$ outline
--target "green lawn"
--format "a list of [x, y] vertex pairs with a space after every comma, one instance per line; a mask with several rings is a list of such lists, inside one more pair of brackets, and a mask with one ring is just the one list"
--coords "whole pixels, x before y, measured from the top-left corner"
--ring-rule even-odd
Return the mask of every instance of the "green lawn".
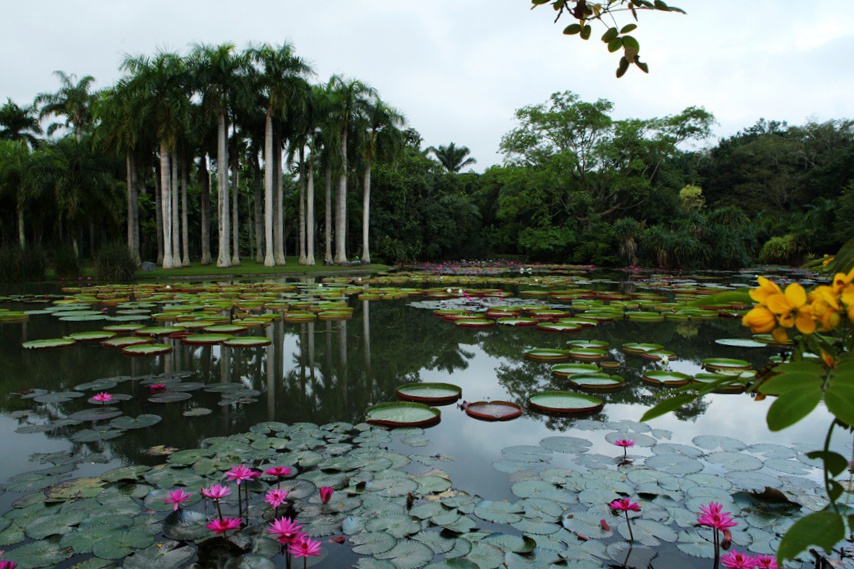
[[204, 266], [194, 261], [191, 266], [166, 270], [161, 268], [153, 271], [146, 271], [138, 270], [136, 274], [136, 280], [161, 280], [171, 278], [232, 278], [256, 276], [273, 276], [277, 277], [315, 275], [320, 276], [327, 276], [339, 273], [347, 274], [360, 273], [375, 273], [390, 269], [388, 265], [377, 264], [344, 266], [329, 265], [325, 266], [321, 263], [313, 266], [299, 265], [297, 257], [288, 257], [284, 266], [267, 267], [252, 260], [242, 260], [240, 265], [223, 268], [218, 268], [215, 264]]

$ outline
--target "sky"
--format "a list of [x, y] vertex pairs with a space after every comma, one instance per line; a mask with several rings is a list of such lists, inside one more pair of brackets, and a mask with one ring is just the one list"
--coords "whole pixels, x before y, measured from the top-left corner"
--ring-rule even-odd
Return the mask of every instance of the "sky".
[[[96, 78], [95, 88], [109, 87], [123, 74], [118, 68], [124, 56], [153, 55], [158, 49], [187, 53], [193, 44], [233, 43], [240, 49], [252, 44], [292, 42], [298, 54], [314, 66], [316, 82], [326, 82], [333, 73], [361, 80], [376, 88], [384, 101], [401, 111], [424, 139], [424, 146], [467, 145], [479, 171], [503, 160], [498, 148], [503, 135], [513, 128], [515, 109], [545, 102], [552, 93], [570, 89], [586, 101], [606, 99], [614, 103], [613, 118], [650, 118], [676, 114], [688, 106], [702, 107], [716, 116], [715, 137], [699, 146], [709, 146], [763, 119], [785, 121], [793, 125], [854, 117], [854, 5], [851, 0], [816, 0], [806, 3], [793, 0], [672, 0], [688, 14], [641, 12], [635, 36], [641, 43], [641, 59], [649, 64], [648, 76], [633, 66], [622, 80], [614, 77], [619, 57], [608, 53], [599, 38], [606, 28], [595, 27], [590, 41], [562, 35], [568, 16], [554, 24], [554, 12], [548, 5], [531, 10], [530, 0], [248, 0], [228, 2], [221, 0], [85, 0], [3, 0], [4, 31], [0, 36], [0, 102], [10, 98], [19, 105], [29, 104], [37, 94], [59, 89], [54, 70]], [[618, 24], [630, 23], [630, 15], [621, 16]]]

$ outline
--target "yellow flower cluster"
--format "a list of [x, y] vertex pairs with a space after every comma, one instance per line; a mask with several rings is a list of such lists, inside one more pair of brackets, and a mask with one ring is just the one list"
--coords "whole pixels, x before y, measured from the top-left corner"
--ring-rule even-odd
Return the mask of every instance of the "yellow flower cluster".
[[758, 304], [742, 318], [742, 325], [749, 327], [754, 334], [772, 332], [775, 340], [782, 343], [787, 339], [786, 328], [796, 327], [798, 331], [804, 334], [811, 334], [817, 330], [826, 331], [835, 329], [844, 314], [854, 324], [854, 268], [847, 274], [838, 272], [834, 277], [831, 285], [817, 286], [808, 293], [800, 284], [795, 283], [788, 285], [784, 291], [775, 283], [763, 277], [758, 277], [759, 287], [750, 291], [750, 296]]

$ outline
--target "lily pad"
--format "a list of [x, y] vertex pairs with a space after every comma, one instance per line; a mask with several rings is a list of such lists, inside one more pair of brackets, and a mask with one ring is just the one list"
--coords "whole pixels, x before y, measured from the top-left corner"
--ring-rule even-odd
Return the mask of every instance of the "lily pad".
[[22, 343], [22, 347], [29, 350], [46, 349], [51, 349], [71, 346], [77, 342], [71, 338], [55, 338], [53, 339], [45, 339], [29, 341]]
[[122, 353], [132, 356], [142, 356], [159, 355], [171, 352], [172, 350], [172, 346], [168, 344], [158, 343], [150, 343], [148, 344], [141, 344], [126, 346], [122, 348]]
[[646, 382], [653, 385], [669, 387], [676, 387], [688, 384], [691, 380], [691, 376], [680, 372], [665, 370], [649, 370], [642, 375], [642, 379]]
[[522, 415], [523, 411], [521, 407], [515, 403], [504, 401], [478, 401], [469, 403], [464, 406], [466, 414], [474, 418], [489, 421], [505, 421], [515, 419]]
[[541, 412], [564, 414], [575, 413], [591, 413], [600, 411], [604, 404], [602, 400], [588, 395], [562, 391], [546, 391], [531, 395], [529, 398], [529, 403], [532, 408]]
[[240, 337], [233, 337], [230, 339], [223, 341], [224, 346], [240, 348], [245, 348], [266, 346], [272, 343], [272, 339], [262, 336], [242, 336]]
[[570, 359], [570, 350], [558, 349], [537, 348], [526, 350], [524, 353], [525, 357], [537, 361], [564, 361]]
[[182, 338], [182, 342], [189, 345], [214, 345], [222, 343], [233, 338], [233, 334], [217, 333], [219, 334], [211, 333], [206, 334], [192, 334]]
[[600, 372], [601, 368], [597, 364], [589, 363], [564, 363], [551, 366], [551, 374], [560, 377], [570, 376], [574, 374], [595, 373]]
[[724, 358], [707, 358], [702, 360], [702, 363], [705, 368], [711, 371], [724, 370], [745, 370], [750, 369], [751, 365], [748, 361], [738, 359]]
[[148, 401], [154, 403], [173, 403], [187, 400], [192, 398], [192, 394], [178, 391], [168, 391], [163, 393], [155, 394], [148, 398]]
[[762, 342], [751, 339], [731, 338], [720, 338], [715, 340], [715, 343], [721, 345], [742, 348], [765, 348], [769, 346], [767, 342]]
[[396, 402], [379, 404], [369, 408], [366, 412], [366, 423], [394, 427], [423, 427], [435, 425], [441, 420], [441, 412], [437, 409], [420, 403], [410, 402]]
[[162, 420], [161, 416], [153, 414], [144, 414], [134, 417], [125, 416], [114, 419], [109, 423], [109, 426], [116, 429], [125, 430], [140, 429], [149, 427], [158, 423]]
[[412, 383], [399, 386], [396, 392], [399, 398], [410, 401], [440, 405], [452, 403], [460, 398], [462, 390], [459, 386], [446, 383]]

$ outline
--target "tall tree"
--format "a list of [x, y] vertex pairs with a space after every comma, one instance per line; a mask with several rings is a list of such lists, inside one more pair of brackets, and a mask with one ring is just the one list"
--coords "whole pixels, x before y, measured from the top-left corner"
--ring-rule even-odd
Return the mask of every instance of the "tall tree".
[[50, 136], [60, 126], [72, 127], [77, 141], [81, 141], [84, 131], [91, 126], [92, 114], [91, 104], [92, 98], [91, 87], [95, 80], [92, 76], [86, 75], [77, 82], [75, 74], [67, 74], [60, 70], [53, 72], [59, 78], [61, 85], [58, 91], [54, 93], [43, 93], [36, 96], [35, 104], [40, 106], [40, 117], [55, 116], [65, 116], [65, 122], [61, 124], [55, 123], [48, 127], [47, 132]]
[[292, 44], [286, 43], [279, 46], [262, 45], [251, 50], [249, 55], [259, 68], [259, 85], [264, 93], [266, 106], [264, 149], [265, 175], [264, 181], [265, 195], [264, 205], [265, 249], [264, 266], [274, 266], [277, 262], [274, 249], [274, 200], [273, 191], [281, 192], [281, 187], [274, 187], [276, 169], [273, 165], [281, 162], [281, 150], [275, 147], [274, 122], [283, 118], [292, 106], [302, 104], [304, 100], [300, 95], [304, 92], [305, 76], [311, 73], [311, 67], [304, 61], [295, 55]]
[[37, 147], [38, 141], [37, 135], [43, 134], [35, 111], [35, 107], [21, 107], [14, 103], [11, 99], [7, 99], [7, 103], [0, 107], [0, 139], [25, 142], [31, 149]]
[[428, 147], [427, 151], [432, 153], [442, 166], [450, 173], [459, 173], [465, 167], [476, 163], [476, 160], [470, 156], [470, 150], [465, 146], [457, 146], [452, 142], [446, 146]]
[[340, 264], [347, 263], [346, 240], [346, 217], [347, 181], [349, 173], [348, 164], [348, 138], [358, 115], [364, 112], [370, 98], [376, 96], [376, 92], [373, 88], [358, 80], [345, 78], [336, 75], [332, 77], [329, 83], [332, 101], [332, 115], [339, 138], [339, 174], [335, 202], [335, 253], [334, 262]]

